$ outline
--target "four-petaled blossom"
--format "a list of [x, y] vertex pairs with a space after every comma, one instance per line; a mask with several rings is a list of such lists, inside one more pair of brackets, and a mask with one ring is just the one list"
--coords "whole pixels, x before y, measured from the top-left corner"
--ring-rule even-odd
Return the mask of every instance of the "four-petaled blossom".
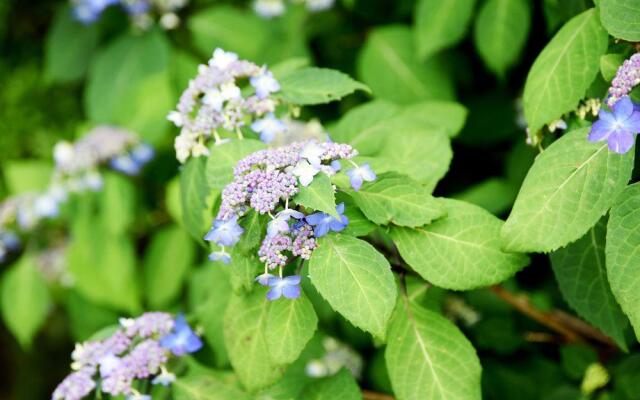
[[211, 261], [220, 261], [224, 263], [225, 264], [229, 264], [231, 261], [231, 257], [229, 253], [227, 253], [223, 248], [222, 250], [214, 252], [211, 253], [207, 258]]
[[282, 278], [278, 277], [273, 277], [268, 280], [268, 286], [271, 288], [267, 294], [267, 300], [275, 300], [283, 296], [290, 299], [299, 298], [301, 289], [300, 288], [301, 277], [298, 275], [293, 275]]
[[259, 119], [255, 121], [251, 124], [251, 129], [260, 134], [260, 140], [266, 143], [270, 143], [274, 140], [276, 135], [283, 132], [287, 129], [287, 125], [281, 120], [275, 117], [274, 113], [269, 113], [265, 118]]
[[126, 175], [132, 176], [137, 175], [140, 171], [140, 165], [133, 158], [128, 155], [122, 155], [111, 159], [110, 164], [111, 168]]
[[371, 168], [369, 164], [364, 164], [354, 168], [347, 171], [346, 172], [350, 180], [350, 184], [355, 191], [359, 191], [364, 181], [371, 182], [376, 179], [376, 175]]
[[256, 94], [257, 98], [263, 99], [267, 98], [270, 94], [276, 92], [280, 90], [280, 86], [277, 80], [273, 76], [272, 72], [264, 69], [262, 73], [256, 76], [250, 78], [250, 84], [254, 87]]
[[231, 52], [227, 52], [220, 48], [216, 48], [213, 53], [213, 58], [209, 62], [210, 65], [219, 69], [222, 70], [226, 69], [230, 64], [238, 60], [238, 54]]
[[197, 352], [203, 345], [202, 341], [193, 331], [186, 321], [184, 315], [180, 314], [175, 321], [172, 332], [161, 338], [160, 343], [161, 346], [171, 351], [174, 355], [179, 356], [189, 353]]
[[280, 233], [289, 232], [289, 221], [291, 217], [299, 220], [304, 218], [304, 214], [298, 211], [292, 209], [288, 209], [280, 212], [268, 223], [267, 230], [267, 237], [274, 237]]
[[275, 278], [275, 276], [267, 272], [257, 276], [255, 279], [256, 282], [263, 286], [267, 286], [269, 284], [269, 280], [272, 278]]
[[233, 217], [227, 220], [220, 220], [218, 219], [214, 220], [211, 230], [205, 235], [204, 240], [214, 242], [221, 246], [233, 246], [238, 242], [244, 230], [237, 222], [237, 217]]
[[314, 226], [314, 237], [321, 237], [327, 234], [330, 230], [336, 232], [342, 231], [348, 224], [349, 220], [344, 214], [345, 207], [343, 202], [337, 205], [336, 210], [340, 217], [340, 219], [336, 219], [335, 217], [325, 213], [319, 212], [309, 215], [305, 218], [308, 224]]
[[305, 145], [302, 149], [300, 153], [300, 157], [306, 159], [311, 165], [318, 166], [321, 162], [321, 158], [326, 151], [326, 149], [315, 141], [311, 141]]
[[616, 153], [623, 154], [629, 151], [635, 142], [635, 136], [640, 130], [640, 112], [634, 110], [634, 105], [628, 97], [623, 97], [612, 106], [612, 112], [608, 112], [602, 109], [600, 110], [598, 119], [592, 126], [589, 136], [589, 140], [593, 142], [598, 141], [607, 140], [609, 149]]
[[291, 172], [299, 178], [300, 184], [306, 187], [312, 182], [315, 175], [320, 172], [320, 168], [316, 166], [311, 164], [305, 160], [300, 160], [292, 170]]

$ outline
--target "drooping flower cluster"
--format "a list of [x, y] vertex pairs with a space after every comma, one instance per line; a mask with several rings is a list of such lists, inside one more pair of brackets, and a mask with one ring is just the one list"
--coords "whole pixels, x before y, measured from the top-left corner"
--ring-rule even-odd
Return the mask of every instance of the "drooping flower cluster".
[[[218, 145], [223, 142], [220, 135], [221, 131], [233, 133], [242, 138], [241, 127], [249, 126], [258, 133], [263, 141], [268, 142], [278, 133], [284, 130], [285, 126], [274, 114], [278, 102], [271, 95], [280, 90], [280, 85], [268, 69], [244, 60], [239, 60], [237, 54], [217, 48], [207, 65], [200, 65], [198, 75], [190, 81], [186, 90], [182, 93], [176, 110], [169, 114], [168, 119], [182, 130], [175, 140], [176, 156], [180, 162], [184, 162], [191, 156], [209, 156], [208, 141], [213, 138]], [[241, 91], [242, 80], [249, 80], [248, 91]]]
[[170, 314], [159, 312], [149, 312], [135, 319], [121, 319], [119, 328], [107, 339], [90, 341], [77, 345], [72, 354], [71, 368], [75, 371], [66, 377], [57, 387], [52, 395], [52, 400], [79, 400], [90, 394], [94, 389], [112, 396], [124, 395], [138, 399], [152, 399], [148, 395], [142, 394], [135, 389], [137, 381], [151, 379], [152, 384], [168, 385], [175, 380], [175, 375], [167, 370], [167, 364], [172, 357], [177, 357], [198, 351], [202, 346], [202, 342], [189, 326], [182, 315], [174, 319]]
[[18, 246], [17, 236], [8, 233], [14, 231], [29, 232], [43, 220], [55, 218], [59, 215], [61, 206], [67, 199], [70, 193], [101, 190], [103, 183], [103, 179], [99, 171], [101, 165], [107, 164], [113, 169], [128, 175], [136, 175], [150, 161], [154, 154], [153, 150], [149, 145], [140, 142], [135, 134], [119, 128], [108, 126], [98, 126], [74, 143], [62, 142], [56, 144], [53, 153], [55, 167], [48, 188], [42, 192], [21, 194], [4, 200], [0, 205], [0, 232], [4, 232], [0, 237], [0, 263], [5, 257], [8, 250], [15, 250]]
[[129, 15], [134, 26], [141, 29], [148, 29], [153, 23], [155, 14], [159, 17], [159, 23], [162, 28], [169, 30], [176, 28], [180, 24], [180, 19], [176, 13], [188, 4], [188, 0], [71, 0], [74, 17], [79, 21], [85, 24], [90, 24], [96, 21], [100, 17], [104, 10], [113, 5], [120, 5], [123, 10]]
[[[283, 15], [286, 11], [287, 7], [285, 0], [255, 0], [253, 7], [256, 13], [263, 18], [271, 18]], [[293, 0], [290, 2], [294, 3], [303, 4], [308, 11], [313, 12], [319, 12], [327, 10], [333, 7], [335, 0]]]
[[[265, 265], [265, 272], [256, 278], [259, 283], [271, 288], [267, 295], [267, 299], [274, 300], [280, 297], [295, 298], [300, 294], [300, 276], [283, 277], [283, 268], [294, 258], [309, 259], [317, 246], [316, 239], [331, 231], [338, 232], [344, 229], [348, 223], [343, 202], [336, 207], [336, 216], [321, 212], [306, 214], [309, 210], [294, 204], [294, 198], [299, 192], [301, 187], [309, 186], [318, 174], [334, 175], [341, 168], [339, 160], [346, 160], [355, 166], [347, 172], [353, 188], [359, 190], [363, 181], [372, 181], [377, 177], [367, 164], [359, 166], [350, 160], [358, 154], [350, 145], [311, 140], [304, 142], [295, 142], [286, 146], [261, 150], [253, 153], [238, 162], [234, 170], [234, 180], [224, 188], [218, 214], [205, 238], [222, 248], [210, 255], [210, 260], [230, 263], [230, 257], [224, 247], [236, 245], [244, 231], [238, 222], [251, 208], [260, 214], [268, 214], [271, 218], [258, 253], [260, 259]], [[279, 269], [279, 276], [274, 276], [268, 271]]]
[[626, 60], [623, 63], [618, 69], [609, 89], [609, 95], [606, 102], [609, 107], [611, 107], [621, 99], [629, 95], [631, 91], [636, 85], [640, 84], [640, 53], [636, 53]]

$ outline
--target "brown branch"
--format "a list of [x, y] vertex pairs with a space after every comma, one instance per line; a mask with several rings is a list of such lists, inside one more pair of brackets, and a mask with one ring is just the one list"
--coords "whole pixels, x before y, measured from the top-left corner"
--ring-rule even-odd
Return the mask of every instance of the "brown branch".
[[366, 390], [362, 390], [363, 400], [394, 400], [396, 399], [392, 396], [385, 394]]
[[617, 348], [617, 346], [613, 340], [597, 329], [580, 319], [561, 310], [554, 310], [551, 314], [561, 323], [579, 333], [584, 337], [589, 339], [606, 345], [613, 348]]

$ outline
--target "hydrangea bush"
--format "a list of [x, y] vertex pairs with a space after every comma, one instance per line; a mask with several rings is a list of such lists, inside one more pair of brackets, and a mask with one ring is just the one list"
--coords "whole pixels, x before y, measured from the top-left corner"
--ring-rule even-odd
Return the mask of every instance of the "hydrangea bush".
[[[629, 1], [425, 0], [385, 2], [306, 0], [188, 1], [160, 0], [60, 0], [45, 41], [43, 57], [12, 49], [0, 68], [7, 72], [0, 110], [11, 124], [0, 138], [4, 156], [0, 165], [0, 306], [8, 385], [0, 385], [0, 398], [175, 400], [253, 399], [290, 400], [556, 399], [635, 400], [639, 375], [640, 207], [635, 143], [640, 129], [640, 5]], [[22, 67], [42, 64], [42, 94], [20, 87]], [[0, 29], [0, 40], [12, 44], [26, 32]], [[23, 10], [11, 1], [6, 7], [19, 22]], [[51, 118], [65, 101], [73, 112]]]

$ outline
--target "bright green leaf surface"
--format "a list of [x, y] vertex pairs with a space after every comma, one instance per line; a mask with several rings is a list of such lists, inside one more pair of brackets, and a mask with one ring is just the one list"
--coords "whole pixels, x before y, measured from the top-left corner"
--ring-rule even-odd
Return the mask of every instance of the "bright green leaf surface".
[[345, 74], [336, 70], [313, 67], [308, 67], [296, 70], [288, 74], [280, 81], [281, 89], [280, 96], [286, 101], [300, 105], [310, 105], [327, 103], [337, 100], [358, 90], [366, 92], [370, 92], [369, 88], [365, 85], [352, 79], [352, 78]]
[[315, 332], [317, 324], [317, 317], [310, 301], [309, 301], [303, 293], [298, 299], [281, 299], [270, 303], [267, 318], [265, 337], [269, 354], [275, 362], [285, 364], [295, 361]]
[[343, 369], [334, 375], [329, 377], [323, 378], [308, 385], [305, 389], [301, 396], [301, 400], [328, 400], [332, 399], [349, 400], [359, 400], [363, 398], [359, 387], [354, 378], [348, 370]]
[[475, 0], [418, 0], [415, 11], [415, 25], [414, 30], [417, 53], [422, 60], [426, 59], [433, 54], [441, 50], [452, 46], [459, 42], [464, 36], [472, 16]]
[[617, 38], [633, 42], [640, 41], [640, 3], [636, 0], [600, 0], [600, 16], [602, 24], [611, 35]]
[[211, 153], [206, 162], [206, 175], [208, 184], [211, 189], [221, 190], [233, 180], [233, 171], [238, 161], [254, 152], [265, 148], [264, 144], [260, 141], [248, 139], [238, 140], [235, 139], [218, 146], [213, 145], [210, 149]]
[[321, 211], [339, 218], [339, 216], [336, 210], [336, 205], [334, 191], [329, 177], [323, 173], [318, 173], [310, 184], [305, 187], [300, 185], [300, 190], [293, 200], [296, 203], [308, 208]]

